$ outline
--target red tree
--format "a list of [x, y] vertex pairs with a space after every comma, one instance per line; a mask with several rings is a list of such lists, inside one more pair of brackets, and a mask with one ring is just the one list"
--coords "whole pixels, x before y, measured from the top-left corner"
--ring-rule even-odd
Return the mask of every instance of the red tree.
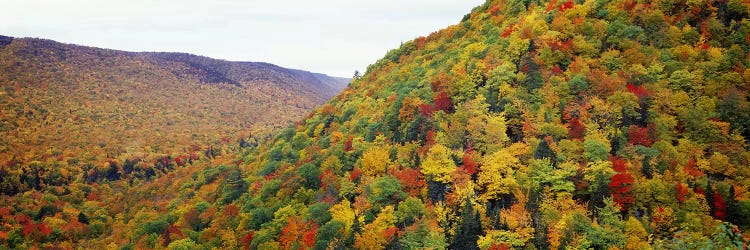
[[300, 218], [296, 217], [289, 217], [287, 225], [282, 230], [279, 240], [284, 249], [302, 249], [311, 248], [314, 244], [317, 231], [317, 225], [312, 222], [306, 222]]
[[361, 175], [361, 169], [360, 171], [359, 167], [355, 167], [350, 173], [350, 179], [351, 181], [355, 181], [358, 180]]
[[239, 208], [237, 205], [233, 204], [225, 205], [222, 211], [222, 214], [227, 217], [232, 218], [236, 217], [239, 213]]
[[426, 186], [426, 182], [423, 177], [423, 174], [418, 170], [411, 168], [407, 168], [409, 167], [394, 171], [393, 176], [397, 178], [403, 187], [404, 191], [408, 193], [413, 196], [419, 196], [422, 188]]
[[344, 143], [344, 151], [348, 152], [354, 150], [353, 145], [352, 147], [352, 143], [353, 137], [351, 136], [350, 135]]
[[472, 147], [470, 147], [464, 152], [463, 159], [463, 167], [466, 172], [470, 175], [473, 175], [478, 172], [478, 165], [479, 165], [474, 159], [476, 156], [476, 154]]
[[426, 147], [430, 147], [435, 144], [435, 139], [436, 133], [434, 129], [432, 129], [426, 132], [425, 141], [425, 145]]
[[245, 250], [249, 250], [250, 249], [250, 245], [252, 241], [254, 236], [254, 232], [250, 232], [244, 236], [241, 241], [242, 245]]
[[426, 118], [431, 118], [434, 111], [434, 110], [433, 106], [429, 104], [421, 104], [419, 107], [419, 111], [422, 116]]
[[585, 133], [585, 126], [584, 124], [580, 122], [578, 118], [574, 118], [569, 122], [568, 127], [568, 133], [570, 138], [573, 139], [581, 139], [584, 137]]
[[624, 159], [614, 156], [610, 156], [610, 160], [612, 164], [613, 169], [617, 172], [620, 173], [625, 173], [627, 170], [627, 166], [628, 162]]
[[557, 65], [555, 65], [552, 69], [552, 73], [556, 75], [564, 73], [564, 71]]
[[174, 225], [169, 225], [164, 231], [162, 235], [162, 237], [164, 240], [163, 246], [168, 246], [172, 241], [180, 239], [185, 237], [184, 233], [176, 226]]
[[398, 232], [398, 228], [396, 227], [391, 227], [383, 231], [383, 234], [384, 238], [389, 239], [389, 240]]
[[653, 124], [650, 124], [646, 127], [640, 127], [632, 124], [628, 130], [629, 139], [629, 143], [635, 145], [641, 145], [649, 147], [653, 144], [653, 137], [651, 132], [654, 126]]
[[444, 91], [440, 91], [433, 96], [434, 105], [436, 111], [439, 110], [445, 111], [447, 113], [451, 111], [453, 106], [452, 102], [449, 95]]
[[514, 30], [515, 26], [515, 24], [511, 24], [510, 26], [505, 29], [501, 35], [504, 38], [506, 38], [510, 36]]
[[699, 177], [703, 175], [703, 172], [699, 169], [698, 168], [694, 159], [691, 158], [688, 162], [686, 166], [684, 167], [684, 171], [689, 175], [693, 177]]
[[302, 241], [305, 246], [310, 249], [314, 247], [316, 241], [317, 231], [318, 227], [317, 224], [313, 224], [311, 228], [306, 232], [304, 233]]
[[686, 199], [686, 197], [685, 197], [688, 193], [689, 189], [681, 183], [677, 183], [676, 188], [676, 194], [675, 194], [677, 199], [680, 203], [684, 203]]
[[720, 193], [716, 192], [713, 195], [713, 205], [714, 207], [713, 216], [719, 219], [723, 220], [725, 219], [726, 211], [726, 205], [723, 197]]
[[322, 173], [319, 177], [320, 183], [320, 187], [325, 191], [335, 187], [335, 183], [339, 182], [335, 174], [332, 169], [328, 169]]
[[569, 0], [565, 2], [559, 7], [559, 9], [561, 12], [574, 7], [574, 2], [571, 0]]
[[426, 43], [426, 37], [422, 36], [421, 36], [415, 40], [415, 44], [417, 48], [418, 49], [422, 49]]
[[510, 249], [508, 245], [504, 244], [500, 243], [502, 244], [494, 244], [491, 246], [490, 246], [489, 250], [508, 250]]
[[635, 85], [631, 83], [628, 83], [627, 86], [627, 90], [635, 95], [640, 98], [648, 97], [651, 94], [642, 86], [644, 85]]
[[620, 207], [623, 212], [634, 202], [634, 197], [632, 193], [632, 186], [634, 182], [634, 179], [632, 175], [626, 172], [621, 172], [614, 175], [611, 179], [609, 186], [614, 200]]

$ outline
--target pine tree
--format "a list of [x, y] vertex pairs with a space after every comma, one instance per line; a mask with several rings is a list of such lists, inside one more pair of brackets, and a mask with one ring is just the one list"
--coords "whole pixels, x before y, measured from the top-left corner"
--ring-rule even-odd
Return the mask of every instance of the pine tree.
[[726, 205], [726, 215], [727, 221], [735, 225], [739, 225], [740, 223], [740, 219], [742, 216], [740, 213], [738, 205], [738, 201], [736, 199], [735, 189], [733, 185], [732, 185], [729, 190], [729, 194], [727, 198]]
[[549, 144], [546, 139], [542, 139], [534, 154], [534, 158], [537, 159], [545, 159], [543, 158], [549, 159], [552, 164], [555, 165], [556, 159], [556, 155], [554, 151], [550, 148]]
[[651, 165], [649, 157], [645, 157], [642, 162], [642, 166], [641, 171], [644, 176], [648, 179], [654, 178], [653, 177], [653, 169]]
[[479, 236], [484, 234], [482, 229], [481, 222], [478, 212], [474, 212], [472, 204], [468, 197], [466, 198], [464, 207], [462, 213], [462, 222], [455, 236], [450, 248], [453, 249], [479, 249], [477, 243]]

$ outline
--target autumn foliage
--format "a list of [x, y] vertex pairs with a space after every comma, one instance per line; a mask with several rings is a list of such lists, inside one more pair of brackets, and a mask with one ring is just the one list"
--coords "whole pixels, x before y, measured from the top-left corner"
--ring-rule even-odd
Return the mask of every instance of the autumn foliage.
[[[748, 167], [750, 51], [750, 5], [742, 1], [683, 2], [545, 0], [538, 2], [489, 0], [464, 17], [460, 23], [403, 44], [374, 63], [337, 96], [302, 119], [283, 118], [291, 123], [268, 134], [253, 134], [235, 142], [234, 133], [214, 132], [218, 142], [207, 146], [200, 132], [195, 143], [176, 140], [181, 147], [168, 152], [157, 143], [145, 153], [106, 156], [110, 146], [134, 144], [93, 141], [80, 144], [89, 151], [50, 148], [27, 154], [9, 154], [34, 147], [0, 147], [0, 187], [13, 193], [0, 199], [0, 248], [17, 249], [77, 248], [176, 249], [693, 249], [744, 249], [748, 247], [750, 174]], [[29, 126], [22, 117], [46, 116], [31, 99], [17, 98], [22, 93], [56, 86], [33, 78], [53, 79], [40, 70], [38, 77], [1, 74], [0, 100], [5, 108], [0, 115], [0, 132], [32, 142], [43, 141], [47, 128]], [[245, 131], [242, 124], [228, 117], [254, 109], [245, 107], [234, 109], [221, 105], [204, 109], [224, 116], [205, 116]], [[0, 38], [0, 69], [17, 67], [8, 55], [19, 47]], [[73, 110], [50, 110], [46, 117], [68, 116], [73, 124], [91, 119]], [[200, 116], [202, 112], [174, 115], [175, 122]], [[181, 94], [168, 99], [178, 104], [191, 92], [161, 91]], [[277, 95], [273, 98], [299, 104], [294, 95]], [[139, 79], [149, 85], [168, 86], [164, 80]], [[90, 102], [75, 106], [84, 109], [111, 103]], [[38, 132], [13, 134], [18, 125]], [[189, 66], [176, 72], [189, 75]], [[97, 90], [75, 91], [80, 96]]]
[[610, 190], [614, 201], [619, 205], [621, 210], [625, 211], [634, 203], [635, 199], [634, 195], [632, 193], [633, 187], [632, 187], [635, 180], [633, 176], [628, 172], [627, 165], [627, 161], [616, 157], [611, 157], [612, 166], [616, 173], [611, 179], [609, 185]]
[[641, 145], [649, 147], [653, 144], [654, 140], [653, 135], [652, 137], [654, 126], [653, 124], [650, 124], [646, 127], [641, 127], [633, 125], [628, 128], [629, 142], [634, 145]]

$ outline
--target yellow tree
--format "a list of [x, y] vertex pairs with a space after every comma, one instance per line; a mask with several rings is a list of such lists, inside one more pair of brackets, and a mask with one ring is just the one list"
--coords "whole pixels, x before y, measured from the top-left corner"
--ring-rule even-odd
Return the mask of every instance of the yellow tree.
[[363, 172], [371, 176], [377, 176], [386, 173], [388, 166], [392, 164], [390, 157], [389, 151], [387, 147], [373, 146], [363, 153], [361, 160], [361, 168]]
[[347, 233], [353, 224], [355, 219], [355, 211], [351, 208], [351, 204], [348, 199], [343, 199], [340, 203], [333, 206], [328, 210], [331, 214], [332, 220], [336, 220], [342, 222], [346, 228]]
[[470, 137], [475, 144], [475, 148], [480, 152], [491, 153], [503, 146], [509, 139], [506, 133], [506, 127], [504, 115], [490, 115], [484, 114], [482, 115], [469, 118], [466, 128], [469, 133]]
[[500, 217], [508, 226], [507, 230], [489, 230], [486, 235], [479, 238], [478, 245], [483, 249], [489, 248], [494, 245], [503, 245], [521, 248], [527, 244], [529, 240], [534, 237], [535, 230], [532, 224], [531, 214], [527, 211], [525, 206], [528, 201], [528, 196], [519, 189], [514, 190], [514, 196], [519, 200], [508, 209], [504, 209], [500, 211]]
[[451, 151], [446, 147], [437, 143], [429, 150], [428, 154], [423, 163], [420, 171], [426, 176], [428, 180], [443, 183], [448, 183], [451, 181], [450, 174], [455, 170], [456, 166], [451, 157]]
[[519, 169], [522, 165], [518, 157], [528, 152], [528, 146], [522, 143], [517, 143], [500, 150], [491, 155], [485, 157], [483, 165], [481, 166], [477, 181], [480, 187], [486, 191], [479, 197], [484, 200], [491, 200], [499, 198], [502, 194], [510, 194], [518, 185], [513, 175], [515, 171]]
[[355, 249], [384, 249], [396, 232], [397, 228], [394, 226], [397, 220], [395, 215], [393, 206], [386, 206], [372, 223], [368, 224], [363, 227], [362, 233], [356, 235], [356, 241], [354, 245]]

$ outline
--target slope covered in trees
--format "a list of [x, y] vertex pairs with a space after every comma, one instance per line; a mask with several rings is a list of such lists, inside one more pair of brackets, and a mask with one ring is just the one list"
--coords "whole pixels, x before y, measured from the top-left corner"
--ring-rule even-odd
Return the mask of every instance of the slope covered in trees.
[[[200, 154], [210, 146], [262, 134], [300, 119], [304, 113], [321, 104], [340, 91], [346, 84], [345, 80], [298, 70], [292, 70], [265, 63], [224, 61], [186, 54], [172, 53], [134, 53], [63, 44], [47, 40], [3, 37], [0, 47], [0, 134], [0, 157], [4, 173], [16, 178], [3, 178], [2, 193], [13, 194], [33, 188], [68, 183], [76, 177], [74, 172], [94, 170], [84, 178], [94, 181], [136, 171], [144, 175], [153, 175], [148, 169], [131, 169], [122, 169], [127, 161], [138, 162], [144, 160], [154, 163], [156, 158], [182, 158], [183, 163], [190, 154]], [[61, 175], [57, 178], [20, 181], [34, 171], [45, 171], [47, 175]], [[106, 173], [111, 165], [116, 165], [113, 173]]]
[[48, 40], [0, 36], [0, 196], [0, 243], [11, 248], [26, 248], [25, 242], [53, 242], [49, 246], [96, 237], [112, 227], [112, 219], [130, 194], [130, 188], [142, 186], [177, 169], [193, 165], [202, 166], [228, 153], [254, 147], [272, 131], [296, 121], [345, 87], [349, 80], [299, 70], [289, 69], [266, 63], [246, 62], [230, 62], [181, 53], [136, 53], [63, 44]]
[[[133, 192], [127, 199], [115, 200], [113, 208], [95, 211], [108, 219], [97, 232], [88, 216], [83, 231], [98, 234], [68, 238], [71, 245], [116, 246], [127, 248], [184, 247], [266, 249], [684, 249], [747, 248], [750, 225], [750, 155], [749, 151], [750, 37], [749, 3], [738, 1], [556, 1], [489, 0], [466, 15], [459, 24], [403, 44], [369, 67], [366, 73], [342, 92], [293, 127], [283, 130], [267, 143], [241, 153], [236, 159], [220, 158], [202, 168], [187, 167]], [[38, 245], [53, 244], [55, 232], [66, 232], [64, 228], [49, 225], [58, 217], [80, 222], [72, 212], [57, 212], [40, 200], [39, 212], [4, 217], [11, 233], [24, 236], [17, 244]]]

